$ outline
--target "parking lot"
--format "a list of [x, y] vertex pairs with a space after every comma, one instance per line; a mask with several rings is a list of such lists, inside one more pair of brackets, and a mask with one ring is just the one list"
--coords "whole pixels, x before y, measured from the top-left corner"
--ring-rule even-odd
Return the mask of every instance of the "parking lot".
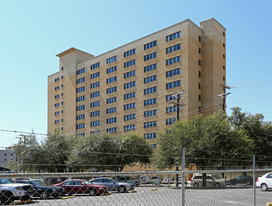
[[[119, 193], [114, 192], [110, 195], [104, 196], [94, 196], [80, 195], [76, 196], [68, 197], [64, 199], [50, 199], [46, 200], [34, 199], [32, 203], [26, 203], [32, 205], [80, 205], [94, 205], [98, 206], [117, 205], [146, 205], [150, 206], [181, 205], [181, 189], [174, 189], [167, 187], [136, 187], [135, 192], [129, 193]], [[224, 189], [197, 189], [189, 188], [185, 190], [186, 200], [185, 198], [186, 206], [201, 206], [205, 205], [209, 206], [214, 205], [218, 206], [241, 205], [253, 205], [253, 188], [242, 188], [228, 187]], [[255, 204], [259, 206], [267, 204], [266, 202], [272, 201], [272, 191], [263, 192], [258, 188], [256, 191], [257, 200]]]

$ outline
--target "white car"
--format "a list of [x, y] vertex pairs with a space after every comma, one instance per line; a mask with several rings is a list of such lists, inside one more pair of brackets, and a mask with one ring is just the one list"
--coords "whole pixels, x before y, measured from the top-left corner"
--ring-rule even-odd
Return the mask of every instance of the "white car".
[[272, 172], [268, 173], [267, 173], [261, 177], [258, 177], [257, 179], [256, 186], [261, 188], [262, 191], [267, 191], [268, 189], [272, 189]]
[[6, 179], [0, 179], [0, 204], [9, 204], [13, 202], [14, 200], [18, 199], [25, 200], [30, 199], [30, 196], [28, 192], [32, 191], [32, 186], [28, 184], [23, 184], [13, 183]]

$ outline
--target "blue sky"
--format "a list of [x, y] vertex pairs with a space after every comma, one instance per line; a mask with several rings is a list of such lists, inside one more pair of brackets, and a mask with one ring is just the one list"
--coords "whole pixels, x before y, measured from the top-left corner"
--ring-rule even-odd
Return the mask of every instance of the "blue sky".
[[[74, 47], [92, 54], [97, 55], [189, 18], [197, 24], [210, 18], [216, 18], [227, 30], [227, 84], [235, 87], [227, 99], [227, 112], [230, 113], [230, 107], [240, 106], [242, 110], [252, 113], [263, 113], [266, 121], [272, 121], [272, 112], [270, 108], [272, 97], [271, 89], [272, 85], [271, 51], [272, 17], [272, 1], [268, 0], [257, 1], [249, 0], [207, 0], [203, 1], [195, 0], [186, 1], [182, 0], [139, 0], [135, 1], [115, 0], [56, 0], [24, 0], [1, 0], [0, 5], [0, 72], [0, 92], [1, 96], [0, 107], [0, 130], [33, 131], [43, 133], [47, 133], [47, 76], [58, 71], [58, 59], [55, 55], [69, 48]], [[20, 134], [0, 131], [0, 147], [10, 146], [18, 141], [15, 137]]]

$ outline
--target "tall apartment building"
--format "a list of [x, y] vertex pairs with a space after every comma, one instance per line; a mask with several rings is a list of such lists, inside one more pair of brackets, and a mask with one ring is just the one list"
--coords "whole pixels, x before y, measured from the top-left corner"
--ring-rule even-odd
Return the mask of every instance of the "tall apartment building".
[[177, 107], [171, 103], [174, 94], [185, 91], [181, 98], [183, 103], [180, 114], [181, 119], [188, 119], [199, 113], [207, 115], [222, 109], [222, 99], [218, 98], [218, 94], [222, 94], [226, 79], [226, 29], [214, 19], [204, 21], [198, 26], [189, 19], [129, 43], [97, 56], [72, 48], [57, 55], [60, 59], [59, 66], [59, 72], [53, 74], [48, 77], [48, 132], [58, 131], [66, 135], [74, 135], [87, 136], [94, 133], [112, 133], [117, 134], [131, 132], [141, 133], [153, 147], [156, 147], [157, 134], [173, 124], [177, 117]]

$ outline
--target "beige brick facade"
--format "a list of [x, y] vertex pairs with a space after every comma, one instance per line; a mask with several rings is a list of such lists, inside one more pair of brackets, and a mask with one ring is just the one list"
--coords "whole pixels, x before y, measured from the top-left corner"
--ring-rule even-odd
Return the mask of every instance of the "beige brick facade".
[[[151, 144], [156, 144], [157, 139], [147, 135], [149, 133], [155, 133], [162, 132], [164, 128], [171, 126], [166, 124], [167, 119], [177, 118], [177, 111], [166, 113], [166, 108], [172, 106], [166, 100], [166, 96], [185, 91], [181, 98], [183, 105], [180, 114], [181, 119], [188, 119], [199, 113], [210, 114], [222, 108], [222, 100], [216, 96], [224, 91], [220, 85], [225, 85], [226, 72], [225, 68], [226, 64], [226, 44], [225, 29], [214, 18], [200, 23], [200, 27], [189, 20], [184, 21], [100, 55], [95, 56], [73, 48], [67, 50], [57, 55], [60, 59], [59, 72], [48, 76], [48, 132], [58, 131], [66, 135], [83, 135], [87, 136], [92, 132], [107, 132], [110, 128], [116, 128], [116, 134], [131, 132], [137, 132], [146, 136], [147, 141]], [[180, 68], [180, 73], [166, 77], [166, 72]], [[182, 85], [167, 89], [166, 83], [176, 82], [178, 86], [179, 80]], [[156, 98], [156, 104], [144, 105], [144, 100]], [[178, 50], [167, 53], [165, 49], [179, 44]], [[153, 64], [157, 65], [156, 69], [144, 72], [145, 67]], [[167, 60], [175, 57], [181, 61], [167, 65]], [[156, 75], [156, 80], [145, 84], [144, 79]], [[146, 117], [143, 112], [156, 110], [155, 115]], [[125, 99], [123, 95], [135, 92], [136, 97]], [[145, 56], [156, 52], [156, 57], [145, 61]], [[136, 86], [124, 89], [125, 84], [135, 81]], [[145, 122], [155, 122], [154, 127], [144, 128]], [[135, 108], [125, 110], [124, 105], [135, 103]], [[156, 87], [155, 92], [144, 94], [145, 89]], [[107, 93], [107, 88], [117, 87], [117, 92]], [[117, 102], [107, 103], [107, 99], [117, 96]], [[117, 117], [117, 122], [107, 124], [107, 119]], [[135, 53], [126, 57], [124, 53], [135, 48]], [[135, 75], [125, 78], [124, 74], [135, 70]], [[125, 67], [124, 63], [135, 60], [135, 65]], [[118, 70], [107, 74], [107, 69], [116, 66]], [[107, 114], [107, 109], [117, 107], [116, 112]], [[107, 79], [116, 76], [117, 80], [111, 83], [107, 83]], [[145, 45], [155, 41], [155, 46], [145, 49]], [[91, 79], [91, 75], [100, 71], [99, 77]], [[100, 96], [91, 98], [91, 94], [100, 91]], [[124, 116], [131, 114], [134, 119], [126, 120]], [[91, 88], [92, 83], [100, 82], [98, 87]], [[91, 116], [91, 112], [99, 111], [99, 116]], [[99, 106], [91, 107], [92, 102], [99, 102]], [[134, 130], [124, 131], [126, 125], [135, 125], [126, 128]], [[91, 65], [99, 63], [97, 68], [91, 69]], [[76, 73], [84, 68], [85, 72], [78, 74]], [[83, 87], [83, 91], [77, 93], [77, 89]], [[107, 62], [108, 58], [113, 58], [113, 62]], [[97, 127], [95, 123], [90, 122], [101, 121]], [[86, 80], [79, 83], [82, 78]], [[82, 110], [78, 110], [80, 105]], [[173, 38], [168, 37], [171, 34]]]

